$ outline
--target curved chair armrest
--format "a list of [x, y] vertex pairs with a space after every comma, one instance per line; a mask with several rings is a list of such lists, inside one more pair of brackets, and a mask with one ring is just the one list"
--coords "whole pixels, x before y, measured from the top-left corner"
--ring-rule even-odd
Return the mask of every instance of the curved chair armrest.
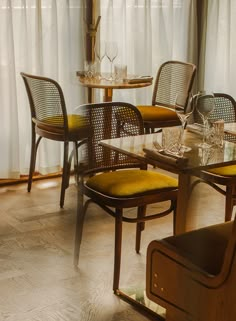
[[181, 254], [177, 252], [175, 248], [168, 243], [161, 241], [152, 241], [148, 248], [148, 260], [153, 260], [149, 258], [152, 255], [154, 260], [159, 257], [158, 254], [163, 256], [174, 263], [179, 266], [179, 268], [184, 270], [185, 277], [193, 280], [208, 288], [215, 288], [221, 285], [223, 281], [222, 276], [218, 282], [218, 276], [209, 274], [208, 272], [198, 266], [194, 264]]
[[178, 269], [182, 269], [185, 277], [195, 281], [205, 287], [210, 288], [216, 288], [221, 286], [225, 281], [229, 273], [233, 258], [235, 240], [231, 241], [236, 237], [230, 237], [236, 233], [232, 233], [233, 222], [230, 222], [207, 227], [197, 230], [185, 233], [181, 235], [169, 237], [162, 240], [154, 240], [149, 245], [147, 253], [147, 265], [154, 264], [158, 271], [158, 256], [162, 256], [172, 264], [178, 266]]

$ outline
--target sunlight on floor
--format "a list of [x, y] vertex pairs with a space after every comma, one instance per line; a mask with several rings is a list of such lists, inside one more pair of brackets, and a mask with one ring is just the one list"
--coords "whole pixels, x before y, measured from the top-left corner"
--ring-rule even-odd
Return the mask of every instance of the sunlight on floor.
[[52, 181], [46, 180], [48, 181], [41, 181], [41, 182], [37, 184], [37, 188], [40, 189], [46, 189], [59, 186], [60, 184], [61, 183], [56, 181]]

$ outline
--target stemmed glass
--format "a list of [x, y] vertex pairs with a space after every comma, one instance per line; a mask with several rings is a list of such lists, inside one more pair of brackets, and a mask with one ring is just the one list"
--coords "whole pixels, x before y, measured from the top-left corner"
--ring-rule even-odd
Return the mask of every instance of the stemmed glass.
[[182, 146], [181, 148], [183, 152], [186, 152], [191, 150], [191, 148], [187, 146], [184, 146], [182, 142], [183, 142], [183, 136], [184, 130], [186, 126], [188, 118], [190, 117], [194, 110], [195, 105], [194, 104], [194, 99], [192, 94], [191, 93], [189, 94], [177, 94], [175, 102], [175, 110], [177, 115], [181, 122], [182, 130], [181, 144]]
[[113, 62], [116, 57], [117, 57], [118, 51], [118, 46], [116, 42], [110, 41], [112, 42], [106, 42], [105, 51], [106, 55], [109, 60], [111, 64], [111, 69], [110, 76], [108, 80], [113, 81], [113, 77], [112, 73], [113, 69]]
[[209, 148], [210, 146], [207, 142], [207, 138], [209, 130], [209, 125], [208, 120], [209, 116], [213, 111], [215, 107], [214, 93], [207, 93], [204, 91], [198, 93], [196, 99], [196, 107], [197, 111], [202, 119], [203, 123], [203, 139], [201, 143], [198, 146], [202, 148]]
[[86, 78], [90, 81], [92, 81], [90, 80], [94, 77], [95, 71], [95, 66], [94, 62], [89, 61], [85, 61], [84, 64], [84, 69]]
[[105, 47], [105, 42], [101, 41], [98, 40], [100, 39], [96, 40], [94, 48], [95, 55], [99, 63], [99, 69], [100, 67], [99, 76], [98, 74], [99, 79], [102, 79], [101, 69], [101, 65], [102, 61], [106, 54]]

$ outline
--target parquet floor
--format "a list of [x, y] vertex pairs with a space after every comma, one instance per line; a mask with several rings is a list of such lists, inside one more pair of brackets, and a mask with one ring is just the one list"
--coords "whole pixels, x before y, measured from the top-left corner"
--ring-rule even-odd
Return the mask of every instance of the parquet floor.
[[[124, 321], [146, 321], [148, 318], [113, 294], [112, 287], [114, 237], [113, 236], [114, 220], [95, 206], [91, 205], [87, 213], [81, 250], [80, 265], [77, 271], [73, 268], [73, 244], [76, 208], [76, 187], [72, 182], [66, 193], [65, 209], [59, 209], [60, 179], [51, 179], [34, 182], [31, 193], [27, 193], [25, 184], [16, 185], [0, 188], [0, 292], [0, 321]], [[135, 226], [131, 224], [124, 224], [122, 272], [121, 284], [137, 283], [145, 286], [145, 271], [146, 247], [152, 239], [165, 237], [172, 233], [172, 215], [148, 223], [143, 234], [141, 255], [136, 255], [134, 249], [134, 240]], [[223, 221], [224, 212], [224, 198], [205, 185], [201, 185], [198, 206], [194, 207], [192, 225], [196, 227]]]

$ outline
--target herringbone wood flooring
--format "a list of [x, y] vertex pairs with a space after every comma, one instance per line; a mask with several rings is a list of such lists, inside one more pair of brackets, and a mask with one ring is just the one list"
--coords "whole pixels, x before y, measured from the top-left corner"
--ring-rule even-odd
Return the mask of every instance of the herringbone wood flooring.
[[[27, 193], [25, 184], [9, 186], [0, 188], [0, 287], [1, 291], [0, 302], [0, 321], [7, 321], [135, 321], [144, 321], [149, 319], [112, 293], [113, 259], [114, 238], [113, 234], [114, 220], [94, 205], [90, 205], [86, 218], [81, 250], [80, 265], [78, 271], [74, 270], [73, 263], [74, 230], [76, 213], [76, 187], [72, 182], [66, 193], [65, 209], [59, 209], [60, 179], [51, 179], [34, 182], [31, 193]], [[148, 223], [142, 237], [142, 249], [140, 255], [135, 254], [134, 247], [135, 226], [131, 224], [124, 224], [124, 231], [122, 255], [122, 272], [121, 284], [127, 285], [138, 284], [145, 287], [145, 271], [146, 249], [148, 244], [152, 239], [165, 237], [172, 233], [172, 215]], [[224, 198], [205, 185], [201, 185], [199, 192], [198, 206], [194, 206], [193, 213], [193, 219], [190, 223], [190, 228], [221, 222], [224, 216]]]

